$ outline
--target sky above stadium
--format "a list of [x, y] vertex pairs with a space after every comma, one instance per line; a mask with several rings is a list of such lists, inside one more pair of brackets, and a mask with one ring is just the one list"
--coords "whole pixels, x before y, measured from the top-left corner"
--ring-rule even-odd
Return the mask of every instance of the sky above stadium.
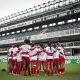
[[26, 9], [31, 8], [34, 6], [36, 6], [40, 4], [45, 3], [49, 1], [53, 1], [51, 0], [0, 0], [0, 18], [2, 18], [8, 15], [19, 12]]

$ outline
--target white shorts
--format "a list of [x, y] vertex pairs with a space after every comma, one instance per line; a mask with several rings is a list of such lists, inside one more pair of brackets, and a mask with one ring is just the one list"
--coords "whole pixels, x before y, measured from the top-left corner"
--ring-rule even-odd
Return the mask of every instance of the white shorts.
[[30, 56], [30, 61], [32, 61], [37, 60], [37, 56], [32, 56], [31, 58]]

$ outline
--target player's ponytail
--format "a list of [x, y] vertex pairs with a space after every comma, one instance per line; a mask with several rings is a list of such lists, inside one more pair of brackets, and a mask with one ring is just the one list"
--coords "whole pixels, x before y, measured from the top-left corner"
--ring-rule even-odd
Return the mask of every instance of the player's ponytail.
[[44, 45], [42, 44], [40, 44], [40, 46], [43, 50], [44, 49]]
[[48, 45], [50, 48], [50, 50], [52, 50], [51, 46], [52, 48], [51, 43], [52, 42], [49, 42]]

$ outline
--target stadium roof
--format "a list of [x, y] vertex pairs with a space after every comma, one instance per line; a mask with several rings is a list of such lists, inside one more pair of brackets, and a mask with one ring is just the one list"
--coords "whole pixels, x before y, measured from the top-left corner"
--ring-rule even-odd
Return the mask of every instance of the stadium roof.
[[[55, 9], [65, 5], [73, 4], [79, 1], [80, 0], [50, 0], [52, 1], [45, 0], [47, 1], [44, 0], [42, 0], [42, 2], [44, 3], [42, 5], [34, 6], [33, 8], [29, 8], [19, 12], [6, 16], [5, 17], [0, 19], [0, 25], [13, 21], [21, 19], [35, 14], [40, 13], [47, 11], [51, 9], [54, 9], [55, 11]], [[43, 2], [46, 1], [44, 2], [49, 1], [46, 3]], [[41, 1], [41, 0], [39, 0], [38, 1], [40, 3], [39, 1]], [[29, 3], [32, 5], [31, 3], [33, 2]], [[20, 1], [22, 0], [18, 0]], [[23, 6], [22, 4], [21, 6]], [[26, 5], [27, 5], [27, 4], [26, 3]], [[37, 5], [37, 4], [36, 3], [36, 5]], [[17, 7], [16, 8], [17, 10]], [[37, 1], [36, 1], [36, 2], [37, 2]]]

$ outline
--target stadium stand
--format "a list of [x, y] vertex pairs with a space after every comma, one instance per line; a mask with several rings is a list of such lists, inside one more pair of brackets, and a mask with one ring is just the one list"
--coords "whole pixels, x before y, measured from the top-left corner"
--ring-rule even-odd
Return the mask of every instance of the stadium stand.
[[[80, 28], [80, 22], [74, 22], [76, 23], [63, 24], [61, 25], [49, 26], [46, 28], [45, 29], [47, 29], [45, 33], [49, 32], [53, 32], [66, 30], [71, 29]], [[41, 31], [42, 33], [44, 29], [42, 27], [42, 29], [35, 30], [23, 32], [24, 33], [19, 33], [11, 34], [7, 36], [0, 36], [0, 40], [10, 39], [13, 38], [20, 37], [33, 35], [37, 34], [41, 34]]]

